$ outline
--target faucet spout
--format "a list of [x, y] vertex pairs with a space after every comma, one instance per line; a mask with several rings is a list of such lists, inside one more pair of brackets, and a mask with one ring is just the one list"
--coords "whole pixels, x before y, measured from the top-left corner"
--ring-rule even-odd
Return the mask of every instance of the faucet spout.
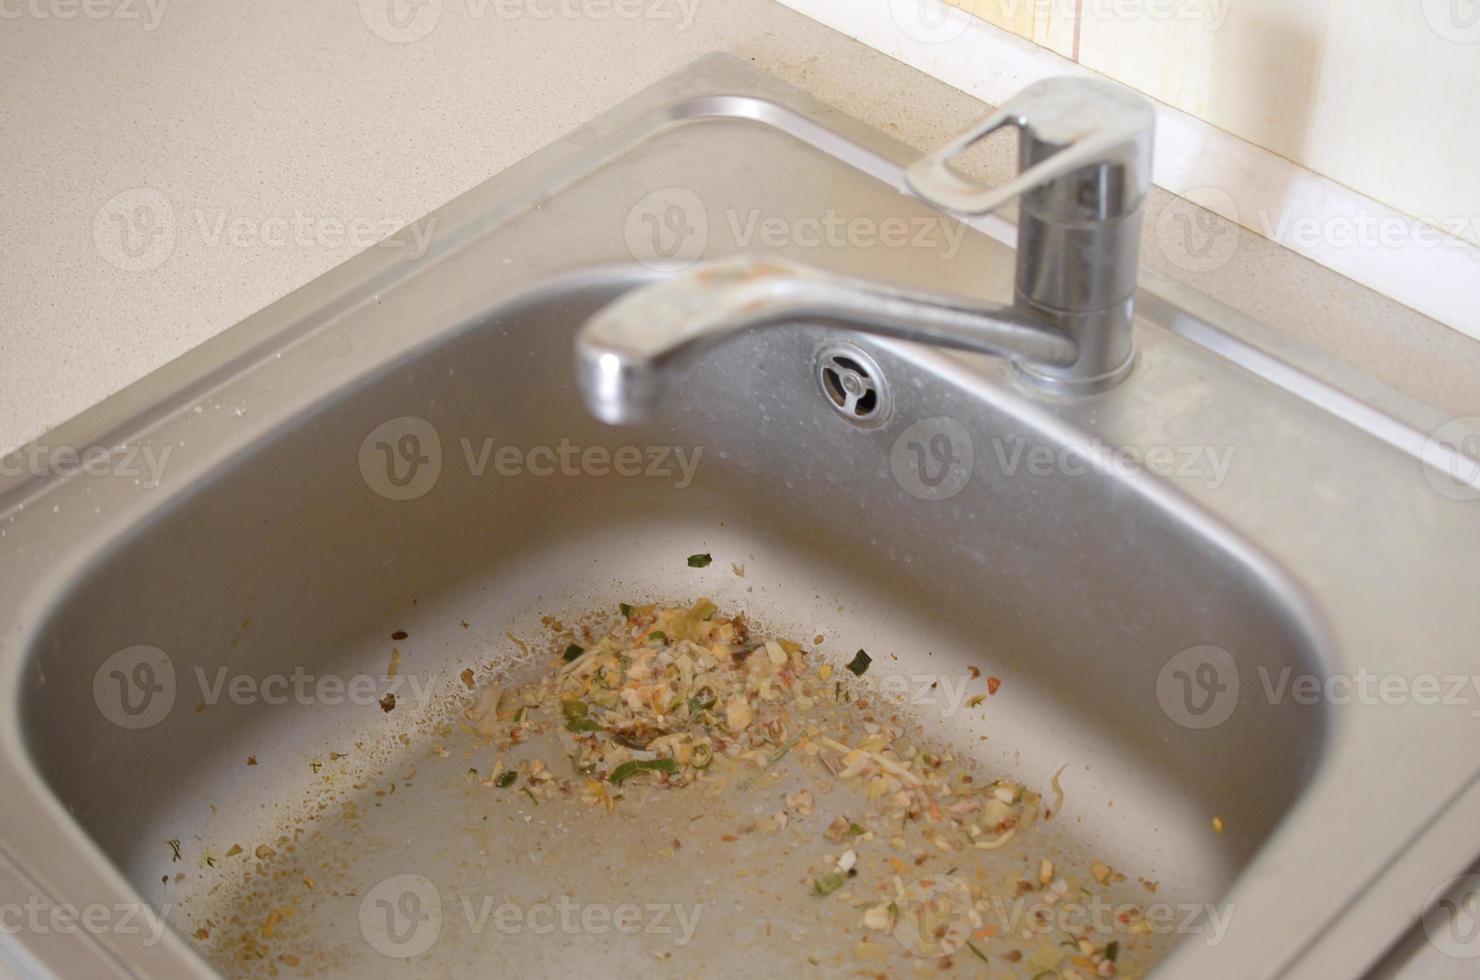
[[[1089, 395], [1121, 382], [1134, 363], [1133, 325], [1143, 205], [1149, 192], [1155, 117], [1151, 104], [1131, 91], [1105, 81], [1052, 77], [1032, 84], [942, 149], [911, 166], [904, 177], [922, 199], [957, 214], [981, 215], [1021, 197], [1013, 304], [1003, 305], [884, 287], [773, 258], [738, 257], [697, 267], [661, 283], [638, 289], [597, 313], [581, 330], [577, 343], [577, 377], [589, 409], [600, 419], [613, 424], [642, 420], [660, 401], [667, 372], [728, 336], [757, 327], [809, 319], [868, 333], [1007, 357], [1027, 383], [1062, 394]], [[1005, 125], [1019, 129], [1020, 174], [997, 189], [981, 188], [965, 180], [949, 164], [963, 152]]]
[[637, 289], [597, 312], [579, 332], [576, 354], [578, 382], [589, 410], [601, 421], [616, 424], [638, 422], [647, 417], [661, 401], [668, 373], [732, 335], [755, 328], [802, 321], [820, 322], [863, 332], [967, 351], [1000, 355], [1016, 362], [1055, 367], [1075, 364], [1079, 345], [1066, 332], [1035, 315], [1016, 308], [961, 298], [918, 293], [826, 273], [798, 263], [775, 258], [738, 257], [700, 265], [656, 284]]

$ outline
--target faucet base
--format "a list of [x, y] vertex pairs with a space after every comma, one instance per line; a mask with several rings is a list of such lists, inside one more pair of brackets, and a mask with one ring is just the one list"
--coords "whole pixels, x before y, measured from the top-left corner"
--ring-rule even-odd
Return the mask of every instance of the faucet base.
[[1119, 365], [1107, 372], [1087, 377], [1049, 373], [1039, 366], [1016, 360], [1011, 362], [1015, 374], [1022, 383], [1039, 391], [1057, 395], [1074, 396], [1090, 395], [1112, 388], [1126, 378], [1134, 368], [1136, 359], [1135, 352], [1133, 348]]

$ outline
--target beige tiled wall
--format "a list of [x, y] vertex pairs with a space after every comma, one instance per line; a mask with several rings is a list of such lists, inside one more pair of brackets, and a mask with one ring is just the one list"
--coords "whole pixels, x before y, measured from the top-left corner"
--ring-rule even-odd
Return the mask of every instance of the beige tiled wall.
[[1078, 16], [1078, 0], [1055, 0], [1051, 3], [1040, 0], [946, 0], [951, 4], [968, 11], [996, 26], [1012, 32], [1070, 58], [1075, 57], [1075, 27]]
[[948, 0], [982, 18], [1402, 211], [1480, 244], [1480, 0]]

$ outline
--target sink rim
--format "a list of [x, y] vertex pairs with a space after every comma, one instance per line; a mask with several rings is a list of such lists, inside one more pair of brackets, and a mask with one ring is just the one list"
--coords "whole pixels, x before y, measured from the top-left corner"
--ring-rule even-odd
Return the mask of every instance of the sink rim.
[[[739, 119], [779, 128], [896, 189], [903, 188], [902, 167], [914, 155], [906, 147], [817, 103], [733, 58], [708, 57], [436, 212], [442, 229], [421, 267], [408, 265], [400, 251], [371, 249], [53, 431], [44, 441], [78, 446], [109, 445], [135, 438], [226, 382], [269, 368], [273, 354], [309, 337], [337, 317], [499, 228], [540, 200], [594, 172], [624, 149], [673, 126], [709, 119]], [[1414, 447], [1439, 414], [1284, 342], [1260, 335], [1268, 330], [1147, 270], [1140, 295], [1143, 317], [1341, 419], [1346, 424], [1418, 460]], [[23, 754], [14, 711], [6, 724], [0, 771], [27, 790], [2, 806], [20, 816], [58, 822], [50, 838], [52, 845], [88, 860], [89, 868], [76, 868], [69, 884], [84, 882], [124, 901], [133, 891], [106, 863], [43, 788]], [[89, 553], [65, 532], [48, 535], [61, 559], [50, 567], [51, 579], [28, 582], [28, 590], [0, 601], [9, 622], [30, 623]], [[74, 477], [0, 477], [0, 517], [21, 528], [37, 521], [38, 505]], [[205, 968], [193, 950], [169, 932], [160, 952], [146, 954], [111, 935], [95, 953], [142, 968]], [[1288, 949], [1286, 962], [1250, 964], [1249, 975], [1277, 975], [1316, 942], [1327, 943], [1341, 932], [1334, 912], [1307, 941]], [[21, 639], [7, 638], [0, 646], [0, 667], [13, 677], [29, 653], [29, 635], [20, 629]], [[1475, 811], [1478, 764], [1451, 798]], [[1000, 241], [1012, 239], [1012, 227], [990, 217], [970, 224]], [[168, 497], [163, 493], [118, 520], [131, 526]], [[0, 860], [0, 881], [27, 890], [58, 893], [15, 878]], [[983, 394], [1001, 394], [1001, 385], [983, 376], [977, 381]], [[26, 872], [8, 840], [0, 853]], [[1415, 838], [1396, 844], [1388, 868]], [[1456, 872], [1473, 855], [1454, 855]], [[1182, 966], [1188, 957], [1176, 953], [1167, 963]], [[556, 278], [530, 288], [560, 288]], [[220, 465], [206, 454], [201, 471]], [[1285, 838], [1292, 832], [1288, 822], [1274, 833]], [[1311, 599], [1317, 617], [1323, 605], [1318, 594]], [[1431, 815], [1434, 821], [1448, 818], [1442, 806]], [[1335, 718], [1339, 729], [1349, 724], [1345, 715]], [[31, 877], [56, 881], [30, 868]]]

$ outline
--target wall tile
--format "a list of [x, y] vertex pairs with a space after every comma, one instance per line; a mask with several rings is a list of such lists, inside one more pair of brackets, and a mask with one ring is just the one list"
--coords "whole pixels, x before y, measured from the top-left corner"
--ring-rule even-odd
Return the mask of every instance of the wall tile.
[[994, 25], [1048, 48], [1065, 57], [1074, 57], [1076, 11], [1081, 0], [946, 0], [952, 5], [968, 11]]
[[1396, 208], [1480, 244], [1480, 179], [1475, 178], [1480, 152], [1480, 3], [1472, 0], [1087, 0], [1083, 0], [1079, 62]]

